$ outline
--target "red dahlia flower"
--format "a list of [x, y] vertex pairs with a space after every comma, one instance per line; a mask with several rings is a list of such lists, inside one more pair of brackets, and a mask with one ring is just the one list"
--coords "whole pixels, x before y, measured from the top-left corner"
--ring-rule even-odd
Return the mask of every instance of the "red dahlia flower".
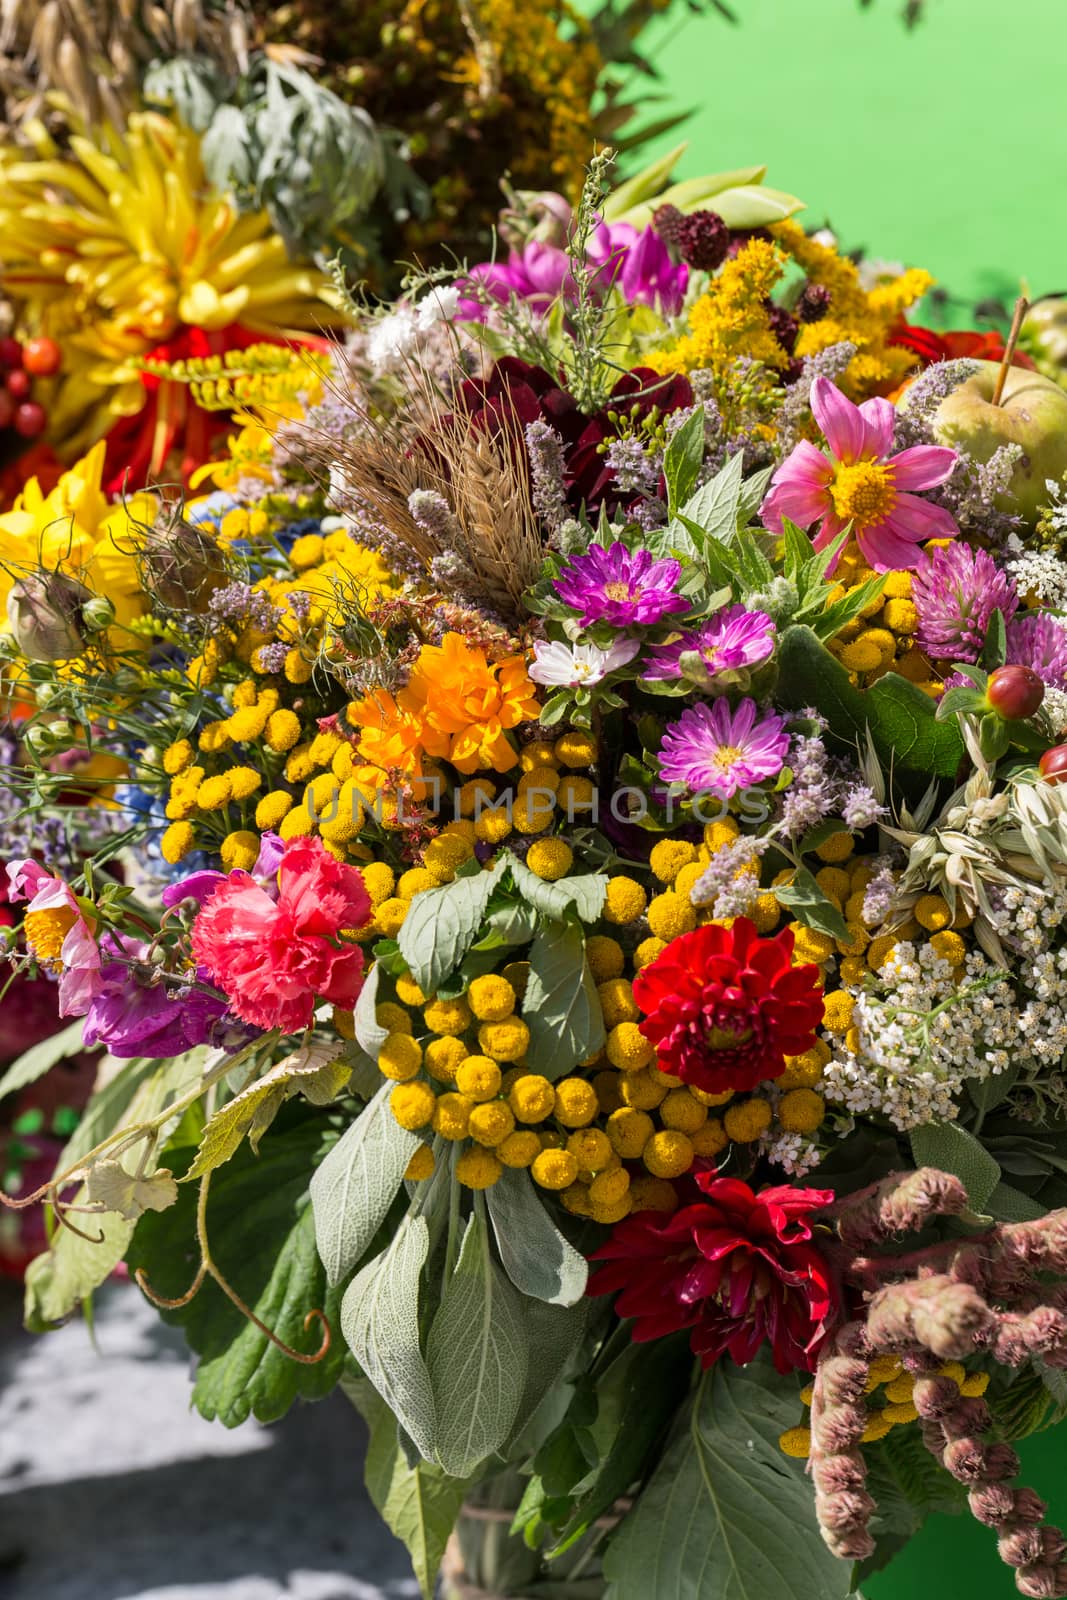
[[814, 1031], [824, 1016], [820, 972], [815, 964], [792, 965], [793, 935], [789, 927], [772, 937], [760, 937], [752, 921], [741, 916], [728, 928], [713, 922], [675, 939], [633, 980], [634, 999], [646, 1015], [640, 1025], [642, 1033], [658, 1047], [658, 1068], [706, 1091], [744, 1090], [783, 1074], [786, 1056], [801, 1054], [814, 1044]]
[[636, 1214], [615, 1227], [611, 1239], [590, 1259], [606, 1263], [593, 1274], [588, 1292], [593, 1295], [620, 1294], [615, 1307], [620, 1316], [634, 1319], [633, 1339], [646, 1342], [691, 1327], [690, 1347], [706, 1369], [727, 1352], [738, 1365], [750, 1362], [766, 1339], [778, 1371], [812, 1370], [818, 1350], [836, 1323], [840, 1298], [828, 1264], [811, 1240], [811, 1213], [833, 1201], [833, 1192], [780, 1186], [755, 1193], [745, 1182], [708, 1173], [694, 1179], [707, 1197], [666, 1216], [655, 1211]]

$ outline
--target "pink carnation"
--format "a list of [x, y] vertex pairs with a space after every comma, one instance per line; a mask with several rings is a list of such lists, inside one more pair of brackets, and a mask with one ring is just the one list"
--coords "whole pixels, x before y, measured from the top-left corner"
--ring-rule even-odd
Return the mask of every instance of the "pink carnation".
[[361, 927], [371, 919], [371, 905], [360, 872], [331, 858], [319, 839], [302, 837], [287, 841], [278, 870], [278, 895], [276, 900], [247, 873], [233, 871], [205, 900], [191, 929], [194, 958], [226, 995], [233, 1013], [252, 1025], [294, 1034], [309, 1026], [317, 998], [351, 1009], [362, 985], [363, 951], [342, 940], [342, 931]]

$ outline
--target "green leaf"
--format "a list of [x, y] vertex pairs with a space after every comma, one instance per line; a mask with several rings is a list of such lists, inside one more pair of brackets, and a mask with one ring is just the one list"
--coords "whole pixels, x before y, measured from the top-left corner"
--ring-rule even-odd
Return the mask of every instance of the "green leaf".
[[553, 1305], [572, 1306], [583, 1298], [588, 1276], [588, 1268], [585, 1260], [562, 1235], [552, 1220], [525, 1170], [505, 1169], [499, 1181], [487, 1191], [487, 1202], [501, 1260], [510, 1280], [521, 1293]]
[[774, 466], [769, 466], [754, 473], [742, 482], [737, 511], [737, 523], [739, 528], [744, 528], [756, 514], [765, 496], [769, 482], [774, 470]]
[[0, 1077], [0, 1099], [35, 1082], [54, 1066], [67, 1057], [81, 1053], [84, 1018], [79, 1017], [58, 1032], [37, 1043], [13, 1061]]
[[[134, 1231], [134, 1223], [113, 1212], [89, 1216], [75, 1214], [75, 1225], [92, 1237], [83, 1238], [64, 1227], [59, 1227], [49, 1249], [33, 1259], [25, 1271], [24, 1320], [29, 1331], [44, 1332], [64, 1319], [105, 1281], [125, 1255]], [[76, 1204], [85, 1203], [87, 1196], [84, 1185], [73, 1197]]]
[[424, 1459], [434, 1459], [437, 1425], [433, 1387], [419, 1344], [419, 1278], [429, 1252], [429, 1230], [424, 1216], [407, 1213], [386, 1250], [363, 1267], [347, 1288], [341, 1306], [341, 1326], [346, 1342], [363, 1372], [388, 1404]]
[[425, 1461], [410, 1467], [399, 1441], [396, 1419], [385, 1402], [366, 1378], [345, 1376], [340, 1385], [362, 1415], [369, 1429], [369, 1442], [364, 1465], [365, 1482], [375, 1508], [391, 1531], [406, 1547], [424, 1600], [432, 1600], [439, 1567], [468, 1488], [468, 1481], [449, 1476]]
[[743, 1369], [724, 1359], [703, 1376], [693, 1400], [680, 1417], [658, 1468], [606, 1551], [604, 1569], [609, 1582], [605, 1600], [691, 1600], [711, 1596], [719, 1600], [840, 1600], [850, 1594], [850, 1568], [830, 1554], [816, 1527], [811, 1486], [800, 1463], [784, 1456], [777, 1445], [780, 1432], [796, 1423], [800, 1410], [798, 1382], [778, 1375], [765, 1352]]
[[1047, 1208], [1034, 1198], [1010, 1185], [998, 1181], [991, 1191], [985, 1203], [985, 1211], [995, 1219], [1002, 1222], [1018, 1222], [1039, 1220], [1047, 1214]]
[[880, 595], [885, 586], [886, 577], [882, 575], [870, 579], [852, 589], [839, 599], [824, 607], [810, 625], [820, 639], [831, 638], [862, 613], [869, 604]]
[[699, 543], [702, 552], [710, 540], [725, 545], [729, 545], [736, 535], [742, 487], [743, 453], [739, 451], [729, 458], [717, 474], [693, 493], [680, 508], [680, 515], [686, 523], [699, 529], [702, 536]]
[[171, 1095], [177, 1096], [195, 1083], [209, 1052], [199, 1049], [164, 1063], [154, 1059], [134, 1058], [120, 1063], [113, 1076], [106, 1076], [111, 1063], [106, 1057], [104, 1063], [106, 1081], [102, 1088], [94, 1092], [78, 1125], [57, 1161], [57, 1172], [72, 1167], [116, 1129], [157, 1115]]
[[864, 692], [854, 687], [842, 666], [807, 627], [793, 625], [780, 638], [778, 695], [783, 704], [795, 710], [815, 704], [828, 719], [832, 740], [852, 752], [865, 746], [868, 727], [878, 754], [886, 768], [901, 767], [926, 775], [954, 777], [965, 749], [957, 725], [936, 721], [935, 703], [916, 686], [893, 672], [885, 674]]
[[415, 980], [428, 996], [435, 993], [441, 982], [459, 966], [477, 935], [493, 892], [509, 863], [509, 858], [503, 854], [491, 869], [484, 870], [476, 876], [456, 878], [452, 883], [419, 894], [412, 902], [398, 936], [398, 945]]
[[929, 1515], [935, 1513], [957, 1514], [966, 1507], [966, 1491], [927, 1450], [917, 1429], [895, 1428], [890, 1434], [864, 1450], [868, 1468], [867, 1487], [877, 1506], [871, 1526], [878, 1548], [860, 1567], [861, 1578], [880, 1570], [921, 1527]]
[[[337, 1331], [341, 1296], [328, 1288], [315, 1245], [307, 1178], [334, 1145], [337, 1134], [305, 1106], [296, 1102], [284, 1109], [257, 1157], [246, 1143], [213, 1177], [207, 1208], [207, 1230], [212, 1256], [223, 1275], [266, 1327], [298, 1351], [314, 1353], [322, 1330], [304, 1325], [309, 1311], [322, 1310], [334, 1335], [326, 1358], [314, 1365], [299, 1364], [269, 1342], [209, 1278], [186, 1307], [161, 1312], [166, 1321], [179, 1325], [199, 1358], [192, 1400], [202, 1415], [232, 1428], [252, 1416], [265, 1423], [280, 1418], [297, 1398], [318, 1399], [335, 1386], [345, 1356]], [[195, 1236], [196, 1187], [179, 1184], [179, 1203], [167, 1212], [142, 1216], [127, 1257], [131, 1269], [143, 1268], [151, 1289], [174, 1299], [188, 1289], [197, 1264]], [[166, 1162], [178, 1175], [192, 1162], [196, 1151], [191, 1140], [167, 1147]]]
[[774, 886], [772, 891], [780, 904], [793, 911], [797, 920], [814, 930], [838, 939], [848, 939], [848, 930], [842, 913], [822, 891], [808, 868], [800, 867], [794, 873], [791, 883]]
[[665, 452], [663, 471], [667, 489], [669, 510], [672, 514], [687, 501], [693, 489], [704, 458], [706, 417], [703, 406], [697, 406], [686, 420], [670, 438]]
[[353, 1012], [353, 1023], [356, 1040], [372, 1061], [376, 1062], [381, 1047], [389, 1031], [379, 1025], [376, 1018], [377, 999], [381, 970], [380, 963], [376, 961], [367, 974]]
[[99, 1204], [129, 1221], [134, 1221], [147, 1211], [162, 1211], [177, 1203], [179, 1189], [169, 1169], [161, 1169], [151, 1173], [131, 1174], [117, 1161], [99, 1161], [91, 1168], [87, 1183], [87, 1196], [90, 1204]]
[[387, 1215], [402, 1182], [405, 1169], [420, 1141], [417, 1134], [401, 1128], [390, 1111], [389, 1100], [394, 1084], [383, 1083], [376, 1094], [313, 1173], [310, 1188], [317, 1247], [331, 1286], [340, 1283], [360, 1260]]
[[995, 1159], [969, 1131], [954, 1121], [914, 1128], [910, 1135], [912, 1155], [917, 1167], [928, 1166], [958, 1176], [965, 1186], [971, 1209], [983, 1212], [1001, 1177], [1001, 1170]]
[[602, 914], [607, 888], [607, 875], [600, 873], [574, 876], [555, 882], [549, 882], [537, 876], [517, 857], [509, 864], [516, 889], [527, 903], [546, 916], [558, 920], [564, 919], [571, 904], [584, 922], [595, 922]]
[[990, 619], [979, 661], [980, 666], [991, 672], [1005, 663], [1007, 647], [1005, 618], [1001, 610], [996, 607]]
[[530, 1030], [530, 1044], [526, 1055], [529, 1071], [541, 1073], [553, 1081], [598, 1052], [605, 1039], [603, 1017], [596, 986], [586, 960], [583, 931], [577, 925], [552, 922], [544, 924], [537, 933], [530, 950], [530, 968], [522, 1012]]
[[427, 1362], [437, 1410], [437, 1463], [452, 1476], [466, 1477], [506, 1443], [515, 1422], [526, 1379], [528, 1359], [519, 1298], [491, 1256], [487, 1226], [478, 1210], [470, 1218], [454, 1273], [446, 1285], [427, 1340]]
[[313, 1104], [325, 1104], [337, 1094], [350, 1075], [352, 1069], [339, 1058], [340, 1045], [336, 1042], [311, 1044], [289, 1054], [215, 1113], [205, 1125], [196, 1159], [185, 1176], [185, 1182], [191, 1182], [216, 1169], [229, 1160], [248, 1134], [255, 1150], [262, 1135], [289, 1094], [301, 1088]]

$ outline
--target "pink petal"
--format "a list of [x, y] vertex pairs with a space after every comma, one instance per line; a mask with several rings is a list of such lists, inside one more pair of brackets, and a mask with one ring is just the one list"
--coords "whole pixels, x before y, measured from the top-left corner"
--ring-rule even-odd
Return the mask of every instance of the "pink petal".
[[873, 398], [860, 405], [859, 410], [865, 424], [866, 432], [865, 455], [880, 458], [887, 456], [892, 449], [896, 414], [894, 406], [885, 398]]
[[840, 461], [851, 463], [863, 455], [867, 437], [867, 427], [859, 409], [827, 378], [820, 376], [812, 384], [810, 403], [813, 414], [835, 457]]
[[894, 486], [900, 490], [918, 490], [936, 487], [946, 481], [953, 470], [958, 459], [957, 452], [948, 448], [933, 446], [915, 446], [900, 452], [891, 459], [890, 463], [893, 473]]
[[897, 495], [891, 514], [886, 520], [894, 532], [911, 539], [923, 542], [934, 539], [955, 539], [960, 531], [950, 512], [909, 492]]
[[857, 535], [857, 543], [866, 562], [878, 573], [896, 570], [913, 569], [918, 566], [922, 558], [921, 546], [893, 529], [887, 520]]
[[765, 526], [774, 532], [781, 533], [783, 515], [805, 529], [824, 514], [829, 506], [827, 487], [833, 476], [833, 469], [824, 456], [809, 442], [801, 441], [776, 473], [773, 485], [761, 505], [761, 516]]

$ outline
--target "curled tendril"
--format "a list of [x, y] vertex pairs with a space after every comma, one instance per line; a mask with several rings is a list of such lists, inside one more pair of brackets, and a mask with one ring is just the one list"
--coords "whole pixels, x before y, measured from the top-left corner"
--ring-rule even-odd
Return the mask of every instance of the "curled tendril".
[[318, 1351], [310, 1354], [298, 1351], [283, 1340], [257, 1316], [223, 1275], [211, 1256], [206, 1227], [207, 1200], [211, 1175], [208, 1171], [201, 1181], [197, 1210], [197, 1237], [201, 1252], [201, 1260], [192, 1284], [184, 1294], [171, 1300], [152, 1290], [142, 1267], [135, 1270], [134, 1277], [138, 1285], [152, 1303], [164, 1309], [179, 1309], [190, 1303], [199, 1291], [207, 1277], [211, 1278], [241, 1314], [272, 1344], [291, 1360], [306, 1365], [316, 1365], [325, 1358], [332, 1345], [332, 1330], [324, 1312], [317, 1308], [310, 1310], [304, 1318], [304, 1329], [308, 1331], [314, 1322], [320, 1322], [324, 1332]]

